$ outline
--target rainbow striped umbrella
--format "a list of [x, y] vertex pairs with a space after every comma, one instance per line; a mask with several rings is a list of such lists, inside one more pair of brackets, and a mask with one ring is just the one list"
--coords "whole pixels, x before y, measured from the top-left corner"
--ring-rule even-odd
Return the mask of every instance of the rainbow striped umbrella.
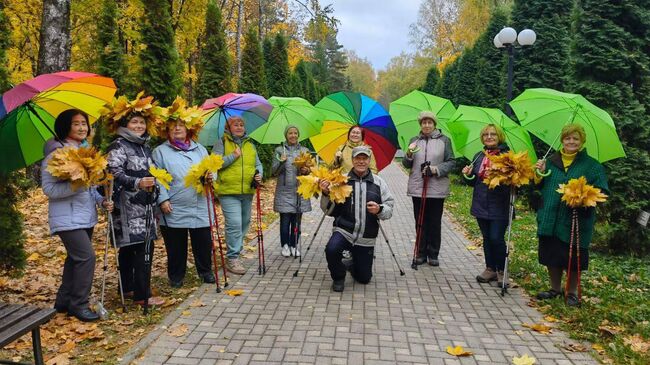
[[112, 79], [85, 72], [66, 71], [49, 74], [44, 74], [20, 84], [6, 92], [0, 97], [0, 155], [4, 157], [0, 165], [0, 173], [5, 173], [31, 165], [43, 158], [43, 147], [46, 141], [54, 136], [54, 121], [61, 112], [68, 109], [80, 109], [88, 114], [91, 123], [95, 122], [99, 116], [99, 111], [104, 104], [111, 101], [116, 91], [116, 87]]

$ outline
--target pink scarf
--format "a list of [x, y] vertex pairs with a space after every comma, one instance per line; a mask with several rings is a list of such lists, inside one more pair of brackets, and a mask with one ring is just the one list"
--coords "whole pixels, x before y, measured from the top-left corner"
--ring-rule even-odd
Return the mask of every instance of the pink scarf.
[[488, 155], [498, 155], [500, 151], [499, 149], [489, 149], [484, 151], [485, 155], [483, 159], [479, 168], [479, 172], [478, 174], [480, 179], [484, 179], [487, 171], [490, 167], [491, 165], [491, 161], [488, 157]]

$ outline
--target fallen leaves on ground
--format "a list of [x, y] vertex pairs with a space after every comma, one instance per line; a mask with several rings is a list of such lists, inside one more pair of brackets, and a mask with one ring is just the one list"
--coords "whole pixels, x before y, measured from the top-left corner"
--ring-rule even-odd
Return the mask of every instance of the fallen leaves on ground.
[[176, 337], [180, 337], [187, 333], [188, 329], [189, 329], [186, 324], [181, 324], [169, 329], [168, 328], [168, 333], [172, 336]]
[[190, 306], [191, 307], [202, 307], [207, 306], [199, 299], [197, 299], [191, 303]]
[[614, 336], [624, 331], [626, 329], [622, 326], [610, 325], [609, 321], [605, 320], [604, 320], [598, 328], [601, 333], [605, 336]]
[[536, 363], [536, 358], [533, 357], [528, 355], [529, 354], [525, 354], [520, 357], [513, 357], [512, 361], [514, 365], [532, 365]]
[[523, 328], [524, 327], [529, 328], [537, 332], [544, 334], [548, 334], [552, 333], [552, 327], [546, 325], [542, 323], [528, 324], [530, 323], [522, 323]]
[[586, 346], [582, 344], [578, 343], [569, 343], [562, 346], [565, 350], [573, 352], [585, 352], [588, 350]]
[[638, 334], [633, 335], [635, 336], [628, 336], [623, 339], [624, 343], [630, 347], [634, 352], [641, 353], [647, 353], [650, 348], [650, 342], [646, 340]]
[[446, 351], [448, 354], [459, 357], [471, 356], [473, 353], [469, 351], [467, 351], [461, 346], [457, 346], [453, 347], [451, 346], [447, 346]]
[[225, 289], [224, 294], [231, 296], [240, 296], [245, 292], [241, 289], [232, 289], [228, 290], [226, 290]]

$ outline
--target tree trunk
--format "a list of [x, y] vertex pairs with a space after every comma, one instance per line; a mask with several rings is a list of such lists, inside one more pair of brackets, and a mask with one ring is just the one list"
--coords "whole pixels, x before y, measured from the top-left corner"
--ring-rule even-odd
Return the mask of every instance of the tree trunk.
[[237, 78], [240, 79], [241, 77], [241, 56], [242, 58], [241, 51], [242, 20], [243, 12], [243, 0], [239, 0], [239, 5], [237, 22], [236, 45], [237, 70]]
[[42, 23], [40, 33], [40, 40], [38, 61], [37, 74], [49, 73], [68, 70], [70, 66], [71, 50], [70, 21], [70, 6], [71, 0], [44, 0], [43, 4]]
[[261, 42], [262, 42], [264, 38], [263, 25], [263, 6], [262, 4], [263, 0], [258, 0], [258, 37], [260, 41]]

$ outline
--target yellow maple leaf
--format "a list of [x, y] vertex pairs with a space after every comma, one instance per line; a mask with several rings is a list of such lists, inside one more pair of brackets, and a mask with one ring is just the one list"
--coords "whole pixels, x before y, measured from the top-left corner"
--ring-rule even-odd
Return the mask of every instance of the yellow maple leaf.
[[347, 197], [351, 194], [352, 190], [352, 186], [346, 184], [344, 185], [335, 185], [330, 188], [329, 196], [331, 200], [335, 203], [344, 203]]
[[552, 331], [552, 327], [547, 326], [541, 323], [531, 324], [527, 323], [523, 323], [522, 326], [525, 327], [529, 328], [537, 332], [544, 334], [550, 334]]
[[66, 180], [70, 181], [73, 191], [83, 187], [87, 188], [100, 183], [105, 179], [107, 175], [105, 171], [107, 164], [106, 158], [93, 147], [83, 147], [77, 148], [68, 146], [56, 150], [53, 154], [46, 169], [54, 176], [62, 180]]
[[240, 296], [245, 292], [241, 289], [232, 289], [230, 290], [225, 290], [224, 293], [230, 296]]
[[462, 346], [454, 346], [456, 347], [447, 346], [446, 351], [448, 354], [459, 357], [469, 356], [473, 355], [473, 353], [465, 350]]
[[169, 190], [170, 188], [170, 183], [173, 179], [172, 175], [166, 170], [162, 168], [158, 168], [152, 165], [151, 167], [150, 165], [149, 171], [154, 178], [164, 187]]
[[512, 361], [514, 365], [532, 365], [536, 363], [536, 358], [532, 357], [527, 354], [522, 355], [524, 356], [518, 357], [513, 357]]
[[[191, 187], [195, 189], [197, 193], [205, 195], [204, 186], [202, 181], [204, 176], [209, 173], [217, 172], [223, 166], [223, 160], [221, 155], [208, 155], [199, 162], [191, 166], [187, 174], [184, 179], [184, 183], [186, 187]], [[216, 190], [218, 186], [216, 179], [213, 179], [213, 189]]]
[[293, 160], [293, 165], [299, 170], [304, 167], [310, 168], [310, 169], [315, 166], [315, 162], [310, 153], [308, 152], [302, 152]]
[[533, 167], [530, 163], [527, 151], [516, 153], [510, 151], [497, 155], [492, 155], [486, 154], [486, 156], [491, 162], [490, 166], [487, 171], [484, 181], [492, 190], [500, 185], [505, 185], [517, 187], [528, 184], [534, 179], [535, 173]]
[[561, 200], [567, 204], [570, 208], [595, 207], [597, 203], [606, 201], [607, 195], [603, 194], [600, 189], [588, 184], [585, 177], [582, 176], [576, 179], [571, 179], [565, 184], [559, 184], [559, 187], [556, 191], [562, 195]]
[[310, 174], [311, 175], [298, 176], [299, 185], [297, 189], [297, 193], [301, 195], [305, 199], [310, 199], [316, 194], [320, 191], [319, 184], [320, 179]]

